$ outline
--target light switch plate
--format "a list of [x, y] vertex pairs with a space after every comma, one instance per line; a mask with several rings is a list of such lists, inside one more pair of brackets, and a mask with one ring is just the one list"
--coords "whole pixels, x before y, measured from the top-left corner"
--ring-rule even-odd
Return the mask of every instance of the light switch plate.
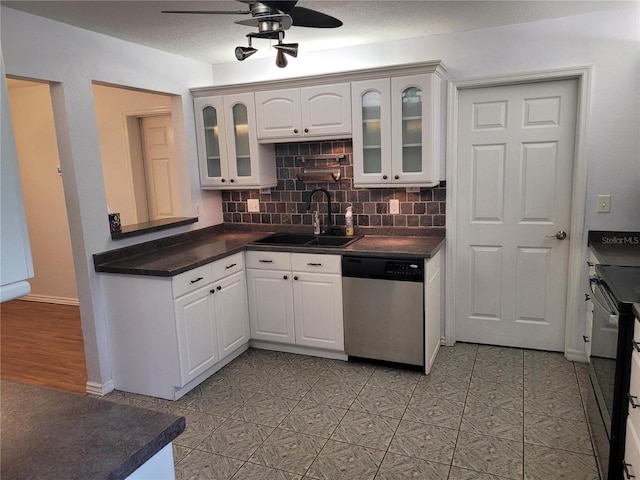
[[390, 209], [390, 214], [400, 214], [399, 201], [398, 199], [390, 199], [389, 204], [390, 204], [389, 211]]
[[597, 212], [600, 213], [608, 213], [610, 212], [611, 204], [611, 195], [598, 195], [598, 203]]
[[259, 200], [257, 199], [248, 199], [247, 202], [247, 208], [248, 212], [252, 213], [259, 212], [260, 210], [259, 204]]

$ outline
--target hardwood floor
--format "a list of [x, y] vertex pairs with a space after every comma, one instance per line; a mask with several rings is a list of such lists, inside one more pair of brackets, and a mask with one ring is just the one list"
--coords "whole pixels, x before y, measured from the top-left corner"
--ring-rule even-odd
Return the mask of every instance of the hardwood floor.
[[86, 395], [86, 384], [87, 378], [83, 339], [80, 320], [79, 307], [17, 300], [0, 304], [0, 377], [4, 379]]

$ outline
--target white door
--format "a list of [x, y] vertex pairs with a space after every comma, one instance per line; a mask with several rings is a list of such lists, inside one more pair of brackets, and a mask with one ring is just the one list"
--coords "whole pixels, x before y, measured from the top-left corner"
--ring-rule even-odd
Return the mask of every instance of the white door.
[[300, 98], [300, 92], [299, 88], [272, 91], [256, 92], [255, 97], [256, 112], [257, 134], [258, 139], [284, 138], [298, 136], [302, 136]]
[[300, 90], [301, 111], [304, 136], [319, 136], [350, 135], [352, 126], [351, 115], [350, 83], [305, 87]]
[[577, 80], [554, 81], [462, 90], [459, 95], [458, 156], [456, 172], [457, 195], [456, 226], [456, 283], [455, 294], [456, 340], [557, 351], [563, 351], [567, 294], [569, 240], [554, 237], [555, 232], [565, 232], [569, 237], [576, 120]]
[[149, 219], [154, 220], [162, 218], [179, 216], [179, 191], [177, 175], [175, 167], [174, 141], [171, 115], [159, 115], [161, 116], [145, 117], [141, 119], [142, 141], [149, 212]]

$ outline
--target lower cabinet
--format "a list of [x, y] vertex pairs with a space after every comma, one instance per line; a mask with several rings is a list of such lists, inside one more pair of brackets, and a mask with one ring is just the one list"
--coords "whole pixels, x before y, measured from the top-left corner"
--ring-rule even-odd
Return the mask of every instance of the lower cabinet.
[[640, 318], [636, 318], [634, 322], [633, 349], [631, 357], [631, 370], [630, 387], [628, 395], [629, 403], [625, 443], [624, 466], [624, 479], [640, 478]]
[[249, 314], [252, 339], [286, 344], [290, 344], [336, 351], [344, 351], [341, 266], [340, 255], [305, 254], [299, 253], [247, 251], [247, 275], [249, 302]]
[[239, 253], [170, 278], [106, 274], [100, 276], [106, 299], [119, 299], [105, 305], [114, 383], [115, 389], [174, 400], [179, 398], [247, 348], [249, 340], [249, 323], [243, 253]]

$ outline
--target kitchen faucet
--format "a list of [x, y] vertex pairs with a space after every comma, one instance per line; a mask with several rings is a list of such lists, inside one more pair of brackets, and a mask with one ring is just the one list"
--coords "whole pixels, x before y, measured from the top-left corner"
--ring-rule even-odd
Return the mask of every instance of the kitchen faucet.
[[312, 198], [315, 193], [319, 191], [324, 193], [327, 198], [327, 228], [325, 232], [330, 234], [334, 233], [334, 228], [332, 218], [331, 196], [329, 192], [324, 188], [316, 188], [310, 192], [307, 203], [307, 211], [310, 210]]

